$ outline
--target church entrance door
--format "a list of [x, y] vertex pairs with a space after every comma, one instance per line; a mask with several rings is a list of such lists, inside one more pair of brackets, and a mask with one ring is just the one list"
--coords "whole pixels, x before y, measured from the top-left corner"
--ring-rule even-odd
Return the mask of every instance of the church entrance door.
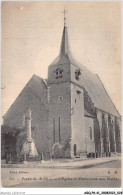
[[62, 147], [59, 143], [55, 143], [53, 146], [53, 156], [54, 158], [58, 158], [62, 157]]

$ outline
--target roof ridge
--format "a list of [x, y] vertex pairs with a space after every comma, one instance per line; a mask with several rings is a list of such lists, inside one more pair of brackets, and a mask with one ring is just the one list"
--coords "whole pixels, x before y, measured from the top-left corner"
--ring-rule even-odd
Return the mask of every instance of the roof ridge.
[[43, 80], [41, 77], [35, 74], [33, 74], [31, 78], [36, 77], [42, 80]]

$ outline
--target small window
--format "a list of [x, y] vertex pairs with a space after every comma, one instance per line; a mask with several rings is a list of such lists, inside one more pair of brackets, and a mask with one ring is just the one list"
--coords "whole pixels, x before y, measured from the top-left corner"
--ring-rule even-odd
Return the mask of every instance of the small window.
[[90, 138], [92, 141], [92, 128], [90, 126]]
[[76, 90], [76, 92], [79, 98], [81, 97], [80, 94], [82, 93], [80, 91]]
[[73, 148], [74, 150], [74, 156], [78, 155], [77, 154], [77, 144], [74, 144]]
[[75, 79], [79, 81], [81, 73], [80, 69], [77, 69], [75, 72]]
[[61, 78], [62, 78], [63, 74], [62, 75], [63, 70], [59, 68], [58, 68], [53, 72], [55, 72], [56, 78], [56, 79]]
[[75, 102], [76, 104], [76, 100], [75, 98]]
[[76, 92], [79, 96], [81, 93], [81, 92], [77, 90], [76, 91]]
[[62, 95], [61, 97], [60, 95], [59, 100], [62, 101], [63, 99]]

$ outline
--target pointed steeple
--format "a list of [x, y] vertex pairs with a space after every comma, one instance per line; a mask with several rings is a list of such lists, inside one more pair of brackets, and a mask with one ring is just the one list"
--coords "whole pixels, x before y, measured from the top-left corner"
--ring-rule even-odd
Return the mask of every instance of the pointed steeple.
[[[69, 56], [70, 54], [69, 46], [68, 37], [67, 28], [68, 27], [64, 26], [62, 37], [60, 51], [60, 55], [61, 55]], [[68, 55], [66, 55], [66, 54], [67, 54]]]
[[59, 55], [51, 64], [51, 65], [55, 65], [69, 63], [72, 55], [71, 54], [69, 46], [68, 34], [67, 30], [66, 21], [65, 13], [68, 11], [65, 10], [61, 13], [64, 13], [64, 26], [63, 30], [61, 43]]
[[68, 32], [67, 31], [66, 18], [65, 14], [67, 11], [65, 10], [61, 13], [64, 13], [64, 26], [63, 30], [61, 43], [60, 50], [58, 57], [50, 64], [52, 66], [62, 64], [72, 63], [73, 64], [77, 67], [78, 67], [78, 66], [72, 55], [72, 53], [69, 46]]
[[65, 15], [67, 11], [64, 9], [64, 11], [62, 12], [64, 15], [64, 25], [62, 37], [60, 51], [60, 55], [66, 55], [66, 53], [68, 57], [70, 53], [69, 48], [68, 36], [66, 22], [66, 15]]

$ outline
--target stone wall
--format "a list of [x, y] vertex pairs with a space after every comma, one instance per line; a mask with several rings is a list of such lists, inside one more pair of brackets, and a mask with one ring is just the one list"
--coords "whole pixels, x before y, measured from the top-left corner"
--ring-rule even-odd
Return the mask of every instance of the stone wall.
[[66, 147], [70, 144], [66, 144], [69, 142], [69, 138], [71, 137], [71, 106], [70, 108], [71, 102], [71, 98], [70, 100], [71, 94], [70, 83], [61, 83], [57, 84], [52, 84], [50, 85], [48, 90], [49, 92], [49, 129], [50, 133], [51, 147], [53, 147], [53, 145], [59, 142], [61, 146], [61, 156], [66, 157], [70, 157], [70, 151], [69, 147]]
[[76, 84], [71, 84], [71, 120], [72, 128], [71, 126], [72, 132], [72, 142], [71, 155], [74, 156], [78, 155], [82, 155], [86, 152], [85, 135], [85, 129], [84, 112], [84, 104], [83, 89], [78, 86], [74, 85]]
[[94, 126], [95, 138], [96, 152], [101, 154], [106, 153], [107, 156], [109, 154], [107, 153], [112, 153], [121, 152], [121, 148], [120, 131], [120, 119], [108, 113], [102, 111], [98, 109], [96, 109], [95, 116]]
[[85, 129], [86, 143], [86, 148], [87, 154], [91, 153], [95, 153], [95, 144], [94, 129], [94, 119], [90, 117], [85, 117]]
[[[53, 83], [57, 83], [55, 84], [60, 83], [70, 82], [70, 67], [69, 63], [65, 63], [63, 64], [56, 65], [52, 66], [49, 66], [48, 71], [48, 82], [49, 84]], [[57, 69], [58, 67], [62, 72], [62, 77], [60, 78], [56, 78], [56, 73], [55, 72]]]
[[116, 145], [116, 149], [118, 153], [121, 153], [121, 120], [115, 117], [115, 133]]

